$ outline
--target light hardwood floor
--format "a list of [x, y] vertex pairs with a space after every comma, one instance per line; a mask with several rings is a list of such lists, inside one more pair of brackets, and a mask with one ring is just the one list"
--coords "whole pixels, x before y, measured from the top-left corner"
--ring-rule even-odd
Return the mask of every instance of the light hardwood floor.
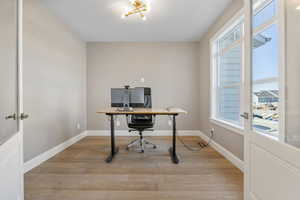
[[[28, 200], [243, 200], [243, 174], [222, 156], [210, 147], [206, 148], [199, 152], [191, 152], [186, 149], [178, 141], [178, 154], [181, 160], [179, 165], [172, 164], [167, 150], [171, 143], [171, 137], [155, 137], [149, 138], [160, 146], [158, 149], [147, 149], [145, 154], [141, 154], [133, 151], [126, 152], [125, 148], [126, 144], [134, 138], [124, 137], [117, 137], [117, 143], [121, 149], [115, 160], [110, 164], [106, 164], [104, 161], [109, 149], [109, 137], [87, 137], [85, 138], [26, 174], [25, 177], [25, 199]], [[186, 143], [196, 147], [199, 137], [183, 137]]]

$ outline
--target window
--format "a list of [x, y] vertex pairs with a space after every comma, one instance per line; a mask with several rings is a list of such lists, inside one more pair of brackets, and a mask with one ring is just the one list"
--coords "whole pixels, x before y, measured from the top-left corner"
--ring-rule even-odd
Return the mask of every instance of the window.
[[278, 137], [279, 133], [278, 129], [279, 125], [278, 120], [279, 122], [279, 29], [277, 17], [277, 0], [254, 0], [253, 30], [252, 59], [252, 105], [253, 115], [252, 126], [253, 130]]
[[211, 94], [212, 99], [211, 112], [211, 118], [214, 120], [238, 127], [242, 128], [243, 124], [240, 115], [242, 108], [242, 96], [243, 82], [242, 78], [243, 68], [243, 32], [244, 27], [242, 17], [238, 17], [234, 22], [227, 26], [227, 28], [211, 40], [211, 52], [212, 64], [211, 69], [212, 77], [211, 81], [212, 89]]
[[254, 4], [254, 10], [253, 23], [253, 27], [254, 29], [257, 28], [263, 24], [264, 24], [270, 20], [271, 18], [275, 17], [277, 11], [276, 6], [276, 2], [274, 1], [266, 0], [262, 0], [258, 1], [256, 0]]

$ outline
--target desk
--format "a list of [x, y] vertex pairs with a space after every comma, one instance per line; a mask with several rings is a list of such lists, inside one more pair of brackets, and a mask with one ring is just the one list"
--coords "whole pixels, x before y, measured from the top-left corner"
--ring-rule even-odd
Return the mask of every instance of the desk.
[[97, 114], [105, 114], [109, 116], [110, 116], [111, 136], [111, 150], [110, 155], [106, 158], [106, 162], [108, 163], [112, 162], [114, 156], [118, 153], [119, 149], [119, 148], [115, 146], [115, 133], [114, 120], [114, 116], [119, 115], [155, 115], [153, 116], [160, 115], [165, 115], [172, 116], [173, 124], [173, 128], [172, 145], [169, 149], [170, 156], [173, 163], [178, 164], [179, 162], [178, 155], [177, 157], [176, 150], [176, 117], [180, 114], [187, 114], [187, 112], [179, 108], [164, 109], [142, 108], [137, 108], [132, 111], [121, 111], [116, 108], [109, 108], [98, 111]]

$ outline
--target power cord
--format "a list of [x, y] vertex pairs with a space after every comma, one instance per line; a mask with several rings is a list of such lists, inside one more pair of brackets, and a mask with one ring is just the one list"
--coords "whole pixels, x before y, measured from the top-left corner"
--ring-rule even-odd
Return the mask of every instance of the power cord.
[[214, 135], [214, 130], [211, 130], [210, 132], [210, 136], [208, 141], [207, 142], [207, 143], [202, 142], [198, 142], [198, 146], [199, 144], [200, 148], [195, 148], [190, 146], [185, 143], [183, 139], [179, 136], [176, 137], [180, 140], [179, 141], [184, 145], [184, 147], [190, 151], [195, 152], [200, 151], [205, 148], [208, 147]]

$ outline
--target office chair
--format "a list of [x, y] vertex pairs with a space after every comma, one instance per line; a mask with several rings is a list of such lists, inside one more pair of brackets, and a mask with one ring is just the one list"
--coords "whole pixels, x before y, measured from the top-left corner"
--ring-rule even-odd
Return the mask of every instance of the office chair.
[[[143, 138], [143, 132], [146, 131], [153, 131], [153, 129], [155, 122], [155, 116], [149, 115], [127, 115], [127, 124], [129, 128], [129, 132], [132, 132], [137, 131], [139, 134], [139, 138], [134, 140], [128, 144], [126, 150], [130, 150], [128, 149], [134, 146], [138, 146], [140, 150], [140, 153], [144, 153], [145, 145], [151, 145], [154, 150], [157, 146], [153, 143]], [[144, 103], [143, 108], [152, 108], [151, 89], [152, 88], [144, 88]]]

